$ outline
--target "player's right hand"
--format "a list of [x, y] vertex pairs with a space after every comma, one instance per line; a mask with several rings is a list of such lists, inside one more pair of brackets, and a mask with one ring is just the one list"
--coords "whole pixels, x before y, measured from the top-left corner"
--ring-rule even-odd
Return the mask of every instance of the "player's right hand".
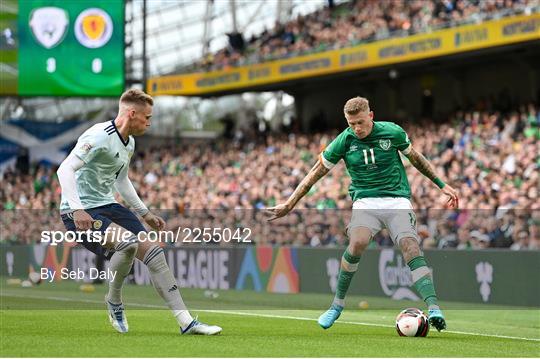
[[272, 217], [268, 219], [269, 222], [282, 217], [289, 213], [292, 209], [292, 206], [289, 205], [285, 203], [286, 204], [280, 204], [276, 206], [268, 208], [266, 210], [271, 216]]
[[448, 198], [446, 205], [450, 208], [458, 209], [459, 205], [459, 200], [458, 196], [457, 191], [450, 186], [450, 185], [446, 184], [441, 190]]
[[78, 210], [74, 212], [73, 213], [73, 219], [77, 230], [80, 230], [85, 231], [92, 228], [92, 225], [93, 219], [86, 211], [82, 210]]

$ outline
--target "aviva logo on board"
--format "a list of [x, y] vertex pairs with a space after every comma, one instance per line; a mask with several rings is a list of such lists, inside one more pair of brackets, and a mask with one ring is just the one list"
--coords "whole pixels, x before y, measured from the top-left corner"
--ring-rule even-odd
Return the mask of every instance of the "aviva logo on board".
[[236, 282], [235, 289], [239, 290], [244, 289], [253, 289], [256, 291], [264, 291], [279, 293], [299, 293], [298, 257], [296, 249], [290, 248], [280, 248], [264, 247], [248, 248], [245, 252]]

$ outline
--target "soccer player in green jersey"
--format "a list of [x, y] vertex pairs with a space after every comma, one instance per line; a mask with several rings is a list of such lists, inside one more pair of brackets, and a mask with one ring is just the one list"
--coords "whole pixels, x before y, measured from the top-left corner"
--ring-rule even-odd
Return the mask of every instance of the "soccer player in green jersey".
[[348, 228], [349, 244], [342, 257], [335, 297], [330, 308], [320, 316], [318, 321], [321, 327], [328, 330], [339, 317], [345, 305], [344, 299], [363, 252], [374, 235], [384, 227], [388, 229], [394, 243], [401, 248], [403, 256], [411, 271], [415, 288], [429, 307], [429, 322], [439, 331], [446, 328], [446, 322], [437, 302], [437, 298], [431, 274], [419, 245], [419, 240], [416, 229], [416, 218], [410, 200], [411, 193], [406, 174], [399, 152], [408, 158], [412, 165], [439, 187], [443, 195], [447, 196], [449, 207], [458, 208], [458, 197], [456, 191], [437, 176], [433, 168], [423, 155], [414, 149], [405, 131], [399, 126], [391, 122], [373, 121], [374, 116], [367, 99], [360, 97], [356, 97], [347, 101], [344, 107], [344, 113], [349, 127], [336, 137], [321, 154], [317, 162], [291, 195], [286, 202], [268, 209], [273, 216], [270, 220], [286, 216], [318, 180], [328, 173], [330, 169], [342, 159], [352, 180], [349, 190], [353, 203], [353, 214]]

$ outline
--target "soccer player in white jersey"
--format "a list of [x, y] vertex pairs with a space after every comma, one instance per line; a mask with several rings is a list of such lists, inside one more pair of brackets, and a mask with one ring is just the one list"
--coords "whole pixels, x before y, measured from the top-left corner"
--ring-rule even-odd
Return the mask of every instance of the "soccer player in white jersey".
[[319, 325], [325, 329], [330, 328], [340, 315], [344, 307], [344, 299], [363, 252], [374, 235], [384, 227], [388, 228], [394, 243], [401, 248], [403, 256], [411, 271], [415, 288], [429, 307], [429, 322], [439, 331], [446, 328], [446, 323], [438, 302], [430, 271], [420, 248], [416, 227], [416, 218], [410, 201], [411, 193], [405, 170], [399, 152], [407, 157], [412, 165], [439, 187], [442, 194], [448, 197], [448, 206], [458, 207], [457, 191], [437, 177], [433, 168], [423, 155], [414, 149], [405, 131], [399, 126], [391, 122], [373, 121], [374, 116], [367, 99], [359, 97], [348, 100], [344, 107], [344, 114], [348, 124], [347, 128], [333, 140], [321, 154], [318, 161], [285, 203], [269, 209], [274, 219], [286, 215], [321, 177], [327, 174], [332, 167], [343, 159], [352, 180], [349, 189], [349, 193], [353, 201], [353, 214], [348, 228], [349, 244], [342, 257], [335, 297], [330, 308], [318, 318]]
[[[217, 326], [203, 324], [191, 316], [184, 303], [180, 294], [177, 283], [166, 262], [163, 249], [152, 242], [146, 240], [146, 230], [135, 214], [115, 201], [114, 188], [122, 197], [147, 224], [155, 230], [163, 230], [165, 223], [163, 219], [149, 211], [140, 199], [128, 177], [128, 170], [130, 159], [134, 152], [135, 142], [133, 136], [143, 135], [151, 123], [153, 100], [149, 95], [138, 89], [130, 89], [123, 93], [119, 102], [119, 113], [114, 120], [94, 125], [81, 135], [74, 149], [63, 162], [57, 172], [62, 191], [62, 196], [60, 212], [66, 229], [72, 231], [98, 230], [104, 233], [105, 239], [103, 246], [87, 238], [83, 245], [89, 250], [110, 260], [110, 270], [117, 274], [109, 283], [109, 290], [105, 299], [111, 324], [117, 331], [124, 333], [129, 330], [122, 302], [122, 285], [131, 268], [135, 258], [143, 262], [148, 268], [153, 286], [171, 310], [179, 325], [181, 334], [195, 334], [212, 335], [220, 333], [222, 329]], [[119, 240], [124, 232], [129, 232], [129, 240]]]

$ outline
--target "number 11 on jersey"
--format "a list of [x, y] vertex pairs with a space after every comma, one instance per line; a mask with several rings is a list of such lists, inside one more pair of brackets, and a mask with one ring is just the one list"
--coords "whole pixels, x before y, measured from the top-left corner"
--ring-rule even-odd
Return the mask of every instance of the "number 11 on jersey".
[[[368, 151], [365, 149], [363, 150], [365, 163], [366, 165], [369, 164]], [[375, 149], [371, 148], [369, 150], [372, 163], [374, 164], [375, 162], [374, 150]]]

